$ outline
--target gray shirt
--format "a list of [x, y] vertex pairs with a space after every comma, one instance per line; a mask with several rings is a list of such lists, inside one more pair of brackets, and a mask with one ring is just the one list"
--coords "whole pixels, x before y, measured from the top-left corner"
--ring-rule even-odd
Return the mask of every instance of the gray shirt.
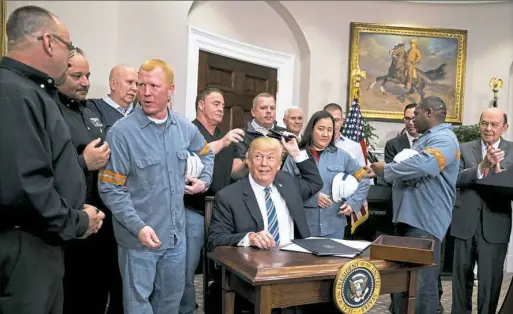
[[140, 107], [136, 107], [134, 113], [118, 121], [108, 132], [106, 139], [111, 149], [111, 157], [105, 168], [100, 171], [99, 180], [99, 189], [101, 198], [114, 216], [113, 225], [116, 238], [119, 244], [130, 249], [145, 249], [138, 239], [139, 231], [147, 225], [154, 229], [161, 243], [160, 249], [174, 248], [182, 241], [185, 235], [184, 193], [186, 168], [188, 151], [198, 154], [204, 166], [203, 171], [198, 179], [203, 180], [208, 186], [211, 182], [213, 169], [214, 155], [209, 149], [207, 142], [195, 126], [183, 117], [169, 110], [166, 122], [160, 126], [149, 119]]

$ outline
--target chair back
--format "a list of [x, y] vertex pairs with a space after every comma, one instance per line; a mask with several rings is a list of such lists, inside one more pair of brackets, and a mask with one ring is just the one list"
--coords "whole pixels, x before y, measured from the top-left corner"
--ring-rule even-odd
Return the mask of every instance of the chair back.
[[212, 217], [214, 207], [214, 203], [215, 199], [214, 196], [206, 196], [205, 199], [205, 213], [204, 222], [205, 232], [205, 236], [208, 234]]
[[203, 293], [204, 309], [205, 313], [210, 313], [209, 308], [209, 302], [211, 302], [208, 288], [212, 279], [211, 276], [212, 271], [211, 266], [212, 261], [210, 261], [208, 257], [207, 244], [209, 230], [214, 208], [214, 204], [215, 200], [214, 196], [205, 196], [205, 204], [204, 227], [204, 245], [202, 250], [203, 280]]

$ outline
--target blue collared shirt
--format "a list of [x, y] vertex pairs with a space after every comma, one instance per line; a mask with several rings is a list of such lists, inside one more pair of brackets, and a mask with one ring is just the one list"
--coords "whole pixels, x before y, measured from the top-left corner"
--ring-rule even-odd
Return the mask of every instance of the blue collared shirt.
[[[304, 203], [307, 221], [312, 236], [328, 236], [335, 233], [343, 231], [347, 223], [346, 216], [339, 214], [341, 203], [334, 203], [328, 208], [322, 208], [318, 207], [318, 201], [319, 193], [327, 194], [333, 200], [332, 192], [333, 180], [336, 175], [342, 172], [354, 175], [359, 179], [359, 184], [357, 189], [354, 194], [344, 202], [351, 207], [357, 214], [368, 194], [369, 186], [369, 179], [363, 177], [362, 171], [356, 160], [349, 155], [346, 151], [335, 147], [327, 149], [321, 153], [317, 164], [320, 175], [323, 181], [323, 189]], [[288, 156], [284, 165], [283, 170], [297, 176], [301, 174], [294, 161]]]
[[420, 153], [399, 163], [393, 162], [385, 165], [384, 172], [384, 177], [387, 182], [393, 182], [393, 223], [401, 222], [428, 232], [442, 241], [452, 220], [452, 211], [456, 196], [456, 185], [459, 169], [460, 157], [459, 144], [450, 124], [443, 123], [432, 128], [420, 136], [417, 143], [412, 147]]
[[145, 226], [150, 226], [156, 233], [161, 243], [160, 249], [173, 248], [183, 241], [185, 234], [185, 217], [183, 200], [185, 183], [185, 174], [188, 152], [194, 152], [198, 154], [204, 166], [203, 171], [198, 179], [203, 180], [208, 186], [212, 178], [214, 155], [209, 149], [207, 143], [195, 125], [181, 116], [168, 109], [167, 121], [161, 125], [157, 125], [148, 118], [141, 108], [137, 107], [132, 114], [118, 121], [108, 132], [106, 140], [110, 145], [111, 155], [108, 163], [99, 173], [99, 190], [101, 198], [114, 216], [113, 223], [115, 235], [119, 244], [130, 249], [146, 249], [140, 242], [138, 238], [139, 231]]

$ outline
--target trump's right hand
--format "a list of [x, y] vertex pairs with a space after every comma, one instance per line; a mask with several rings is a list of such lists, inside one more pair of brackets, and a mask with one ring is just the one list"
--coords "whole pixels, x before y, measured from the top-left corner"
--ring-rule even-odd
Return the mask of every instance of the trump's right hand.
[[252, 246], [257, 247], [261, 249], [268, 249], [276, 245], [276, 244], [273, 237], [268, 231], [264, 230], [256, 233], [250, 233], [248, 236], [249, 244]]

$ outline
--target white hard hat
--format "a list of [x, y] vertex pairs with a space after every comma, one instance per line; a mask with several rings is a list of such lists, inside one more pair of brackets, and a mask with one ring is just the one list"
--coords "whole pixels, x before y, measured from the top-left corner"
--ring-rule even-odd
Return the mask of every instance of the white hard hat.
[[399, 163], [411, 157], [419, 154], [420, 153], [416, 150], [412, 149], [404, 149], [394, 157], [394, 161], [397, 163]]
[[204, 166], [197, 154], [188, 152], [189, 157], [187, 158], [187, 162], [185, 175], [185, 179], [190, 178], [198, 178], [199, 176], [202, 172], [204, 168]]
[[332, 197], [334, 202], [342, 202], [346, 200], [354, 194], [357, 189], [359, 184], [357, 180], [354, 176], [341, 172], [336, 175], [333, 180], [332, 185]]

